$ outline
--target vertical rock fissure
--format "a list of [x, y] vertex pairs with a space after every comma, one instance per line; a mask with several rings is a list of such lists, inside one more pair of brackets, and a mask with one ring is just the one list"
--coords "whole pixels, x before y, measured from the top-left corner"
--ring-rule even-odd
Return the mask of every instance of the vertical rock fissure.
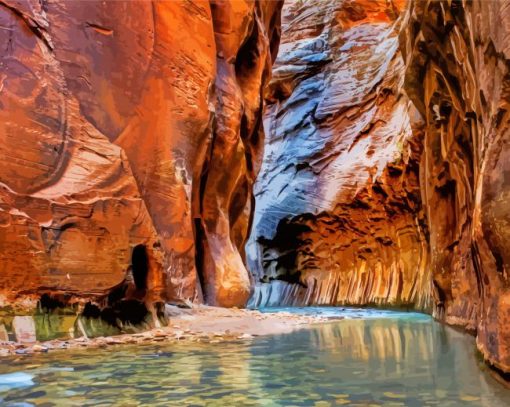
[[147, 289], [148, 266], [148, 258], [147, 249], [145, 245], [138, 245], [134, 247], [132, 254], [132, 270], [133, 278], [135, 285], [136, 289], [144, 291]]
[[[204, 222], [204, 200], [210, 165], [213, 159], [213, 154], [216, 137], [216, 122], [212, 116], [210, 127], [211, 135], [207, 146], [204, 161], [200, 173], [198, 187], [193, 189], [193, 202], [195, 202], [195, 211], [193, 227], [195, 246], [195, 264], [197, 273], [198, 281], [200, 288], [201, 300], [208, 304], [208, 295], [207, 284], [211, 282], [206, 280], [205, 269], [205, 250], [206, 238]], [[210, 86], [209, 97], [212, 101], [215, 97], [214, 85]]]

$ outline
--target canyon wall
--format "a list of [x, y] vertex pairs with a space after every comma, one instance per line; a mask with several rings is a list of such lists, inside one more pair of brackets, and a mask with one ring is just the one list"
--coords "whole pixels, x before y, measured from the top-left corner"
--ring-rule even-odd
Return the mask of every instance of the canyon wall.
[[[56, 329], [68, 334], [77, 324], [76, 315], [81, 313], [80, 331], [95, 334], [88, 317], [100, 317], [112, 327], [146, 322], [149, 309], [156, 325], [159, 303], [195, 301], [224, 306], [244, 306], [252, 291], [250, 305], [341, 304], [403, 306], [432, 312], [438, 318], [476, 333], [478, 347], [491, 365], [510, 373], [510, 297], [508, 274], [510, 263], [510, 177], [509, 127], [510, 77], [510, 8], [506, 1], [387, 1], [349, 0], [310, 2], [291, 0], [284, 2], [280, 51], [280, 2], [227, 0], [119, 1], [112, 2], [0, 0], [0, 331], [0, 339], [50, 338]], [[33, 318], [33, 313], [66, 308], [66, 320], [55, 320], [57, 313]]]
[[73, 1], [1, 0], [0, 5], [0, 277], [0, 304], [19, 314], [33, 308], [43, 295], [42, 307], [91, 301], [93, 314], [120, 301], [136, 300], [150, 307], [160, 302], [189, 300], [225, 306], [244, 306], [250, 292], [250, 279], [243, 264], [244, 246], [252, 216], [252, 186], [258, 170], [264, 136], [261, 121], [264, 84], [268, 82], [279, 39], [280, 2], [204, 1]]
[[257, 284], [250, 305], [303, 304], [379, 304], [427, 309], [429, 305], [430, 287], [428, 260], [427, 228], [421, 202], [418, 170], [422, 147], [422, 124], [416, 118], [418, 114], [403, 91], [404, 63], [399, 48], [398, 35], [406, 2], [340, 1], [310, 3], [297, 0], [285, 2], [282, 18], [282, 38], [267, 96], [268, 104], [265, 115], [266, 143], [262, 169], [255, 187], [256, 206], [253, 230], [247, 248], [248, 262]]
[[420, 167], [422, 198], [426, 210], [430, 231], [430, 268], [432, 272], [434, 315], [449, 323], [464, 327], [477, 333], [477, 344], [486, 359], [497, 368], [510, 373], [510, 292], [509, 288], [510, 252], [510, 112], [510, 9], [508, 1], [491, 1], [475, 0], [471, 2], [415, 1], [410, 5], [401, 38], [402, 48], [406, 61], [406, 90], [426, 122], [423, 154]]
[[314, 5], [298, 1], [286, 2], [283, 12], [281, 45], [267, 94], [268, 107], [265, 114], [266, 146], [262, 170], [255, 186], [256, 207], [253, 231], [247, 246], [248, 262], [256, 284], [250, 305], [305, 304], [374, 304], [405, 306], [431, 311], [436, 318], [477, 334], [477, 344], [485, 359], [499, 371], [510, 372], [510, 296], [508, 272], [510, 264], [510, 183], [509, 114], [510, 90], [510, 9], [506, 1], [441, 1], [375, 2], [361, 1], [320, 2]]

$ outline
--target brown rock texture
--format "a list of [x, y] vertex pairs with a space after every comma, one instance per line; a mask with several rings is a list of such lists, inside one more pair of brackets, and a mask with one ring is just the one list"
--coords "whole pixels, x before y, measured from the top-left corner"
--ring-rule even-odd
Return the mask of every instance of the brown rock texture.
[[304, 304], [379, 304], [428, 308], [430, 293], [428, 258], [427, 229], [421, 205], [418, 167], [422, 148], [420, 123], [412, 118], [417, 114], [403, 90], [404, 64], [399, 48], [398, 35], [406, 2], [386, 1], [339, 1], [310, 3], [297, 0], [284, 3], [282, 19], [282, 38], [267, 97], [268, 105], [265, 115], [266, 143], [262, 169], [255, 188], [256, 206], [253, 231], [247, 247], [248, 261], [257, 283], [250, 305]]
[[406, 62], [406, 90], [426, 122], [423, 155], [421, 163], [422, 193], [430, 230], [430, 268], [432, 272], [435, 315], [449, 323], [462, 326], [476, 332], [478, 347], [489, 362], [505, 372], [510, 372], [510, 292], [509, 288], [510, 254], [510, 115], [510, 9], [508, 2], [475, 0], [471, 2], [449, 1], [415, 1], [410, 5], [401, 39]]
[[406, 4], [356, 1], [324, 2], [312, 6], [296, 0], [284, 6], [282, 43], [267, 97], [269, 103], [265, 118], [266, 150], [261, 172], [255, 188], [256, 208], [253, 233], [248, 244], [249, 263], [258, 284], [251, 305], [302, 304], [377, 304], [406, 305], [431, 310], [437, 318], [477, 333], [477, 345], [489, 363], [503, 372], [510, 372], [510, 298], [508, 271], [510, 264], [510, 204], [509, 106], [510, 98], [510, 10], [506, 1], [479, 1], [468, 2], [414, 1]]
[[0, 257], [0, 303], [17, 308], [28, 309], [43, 294], [58, 296], [60, 300], [110, 302], [115, 298], [143, 300], [148, 305], [163, 301], [191, 300], [226, 306], [244, 306], [249, 294], [249, 277], [242, 260], [244, 243], [250, 222], [252, 200], [251, 187], [257, 173], [263, 135], [261, 123], [262, 90], [270, 75], [273, 55], [278, 45], [280, 2], [270, 1], [71, 1], [1, 0], [0, 5]]

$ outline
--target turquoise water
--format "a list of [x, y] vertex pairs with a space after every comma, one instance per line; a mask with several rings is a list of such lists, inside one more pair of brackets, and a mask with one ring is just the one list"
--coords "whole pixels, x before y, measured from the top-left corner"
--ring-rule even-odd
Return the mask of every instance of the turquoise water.
[[312, 312], [333, 317], [345, 314], [348, 318], [288, 334], [258, 337], [253, 340], [210, 344], [204, 343], [187, 343], [135, 346], [125, 345], [103, 349], [88, 349], [58, 352], [32, 356], [0, 359], [0, 404], [8, 406], [143, 406], [151, 405], [168, 406], [378, 406], [510, 406], [510, 392], [493, 379], [476, 359], [473, 338], [437, 323], [422, 314], [363, 310], [344, 310], [329, 308], [309, 308], [292, 312]]

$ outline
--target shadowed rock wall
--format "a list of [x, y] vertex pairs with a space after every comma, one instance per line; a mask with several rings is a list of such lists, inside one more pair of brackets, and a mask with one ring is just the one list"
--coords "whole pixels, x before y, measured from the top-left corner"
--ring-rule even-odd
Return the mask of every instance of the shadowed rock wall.
[[510, 17], [508, 1], [466, 1], [367, 2], [363, 1], [324, 2], [311, 5], [297, 1], [284, 5], [282, 43], [270, 87], [265, 123], [267, 136], [264, 163], [254, 191], [257, 201], [253, 232], [248, 245], [249, 263], [258, 284], [250, 304], [388, 304], [430, 309], [436, 318], [476, 333], [478, 347], [490, 364], [504, 372], [510, 372], [510, 297], [508, 273], [510, 265], [509, 145]]
[[[405, 2], [367, 1], [337, 1], [313, 3], [289, 0], [284, 6], [282, 20], [282, 40], [269, 87], [268, 104], [265, 116], [266, 144], [263, 165], [255, 188], [256, 206], [253, 231], [247, 247], [248, 261], [257, 284], [251, 304], [374, 304], [407, 305], [425, 309], [429, 304], [430, 282], [427, 264], [427, 229], [421, 206], [418, 165], [422, 148], [420, 123], [410, 119], [417, 114], [403, 91], [404, 65], [399, 49], [398, 35]], [[414, 134], [410, 122], [415, 123]]]
[[449, 323], [462, 326], [477, 333], [477, 343], [485, 358], [499, 369], [510, 372], [510, 295], [508, 275], [510, 268], [510, 148], [509, 112], [510, 92], [510, 9], [507, 1], [474, 1], [470, 2], [416, 1], [411, 4], [402, 36], [402, 47], [406, 60], [406, 90], [421, 113], [426, 123], [423, 155], [421, 164], [422, 180], [422, 195], [430, 226], [430, 268], [432, 272], [434, 315]]
[[244, 305], [250, 292], [249, 277], [241, 259], [252, 212], [252, 185], [257, 172], [263, 137], [261, 118], [263, 103], [262, 90], [270, 75], [272, 60], [278, 45], [280, 2], [204, 1], [28, 1], [1, 0], [0, 7], [0, 303], [24, 310], [33, 307], [43, 293], [67, 302], [92, 300], [104, 305], [122, 299], [137, 299], [149, 305], [159, 301], [202, 300], [223, 306]]

